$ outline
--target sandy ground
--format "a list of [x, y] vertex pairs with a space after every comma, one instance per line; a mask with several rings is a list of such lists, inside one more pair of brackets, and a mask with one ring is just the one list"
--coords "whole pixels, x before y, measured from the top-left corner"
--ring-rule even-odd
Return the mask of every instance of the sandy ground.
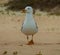
[[[26, 45], [27, 41], [28, 42], [25, 35], [22, 33], [20, 29], [21, 29], [22, 22], [24, 21], [25, 14], [21, 14], [23, 15], [0, 15], [0, 55], [4, 55], [4, 52], [4, 51], [8, 51], [7, 52], [5, 55], [14, 55], [15, 51], [16, 52], [18, 53], [16, 54], [15, 55], [40, 55], [43, 54], [41, 55], [60, 55], [60, 16], [51, 16], [43, 15], [45, 16], [41, 15], [41, 16], [36, 15], [34, 16], [36, 21], [38, 25], [38, 27], [39, 29], [37, 34], [35, 34], [34, 39], [35, 44], [33, 45]], [[41, 54], [40, 54], [38, 53], [41, 52]]]

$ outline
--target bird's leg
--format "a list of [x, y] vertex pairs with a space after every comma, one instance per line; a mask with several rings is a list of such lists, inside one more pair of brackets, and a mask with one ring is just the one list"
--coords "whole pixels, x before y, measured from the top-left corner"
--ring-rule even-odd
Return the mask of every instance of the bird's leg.
[[32, 37], [32, 41], [31, 39], [32, 44], [34, 44], [33, 39], [33, 34]]
[[27, 44], [27, 45], [31, 45], [34, 44], [33, 40], [33, 36], [32, 34], [32, 38]]

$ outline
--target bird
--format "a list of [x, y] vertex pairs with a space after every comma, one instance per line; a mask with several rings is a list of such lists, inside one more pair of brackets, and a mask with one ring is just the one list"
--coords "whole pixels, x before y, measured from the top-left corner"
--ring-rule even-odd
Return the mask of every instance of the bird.
[[33, 16], [33, 8], [30, 6], [29, 6], [25, 7], [25, 9], [26, 13], [24, 22], [22, 23], [21, 32], [25, 34], [27, 37], [27, 41], [29, 38], [28, 36], [31, 35], [32, 37], [32, 38], [27, 44], [27, 45], [31, 45], [34, 44], [33, 38], [34, 34], [36, 34], [38, 32], [38, 28], [37, 24], [34, 19]]

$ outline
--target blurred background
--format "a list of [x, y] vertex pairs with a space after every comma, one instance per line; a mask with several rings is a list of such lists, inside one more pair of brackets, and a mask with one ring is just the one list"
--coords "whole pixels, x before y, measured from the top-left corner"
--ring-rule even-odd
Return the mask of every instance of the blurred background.
[[32, 6], [34, 9], [34, 11], [38, 9], [41, 11], [44, 11], [49, 12], [53, 14], [58, 14], [59, 16], [60, 12], [60, 0], [0, 0], [0, 6], [4, 6], [8, 8], [5, 9], [9, 10], [18, 11], [22, 10], [27, 6]]

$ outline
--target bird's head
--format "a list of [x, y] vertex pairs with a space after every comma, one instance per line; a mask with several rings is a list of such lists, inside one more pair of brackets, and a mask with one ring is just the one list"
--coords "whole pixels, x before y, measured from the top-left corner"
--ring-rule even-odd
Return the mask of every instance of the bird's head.
[[31, 6], [27, 6], [25, 9], [26, 13], [33, 13], [33, 8]]

